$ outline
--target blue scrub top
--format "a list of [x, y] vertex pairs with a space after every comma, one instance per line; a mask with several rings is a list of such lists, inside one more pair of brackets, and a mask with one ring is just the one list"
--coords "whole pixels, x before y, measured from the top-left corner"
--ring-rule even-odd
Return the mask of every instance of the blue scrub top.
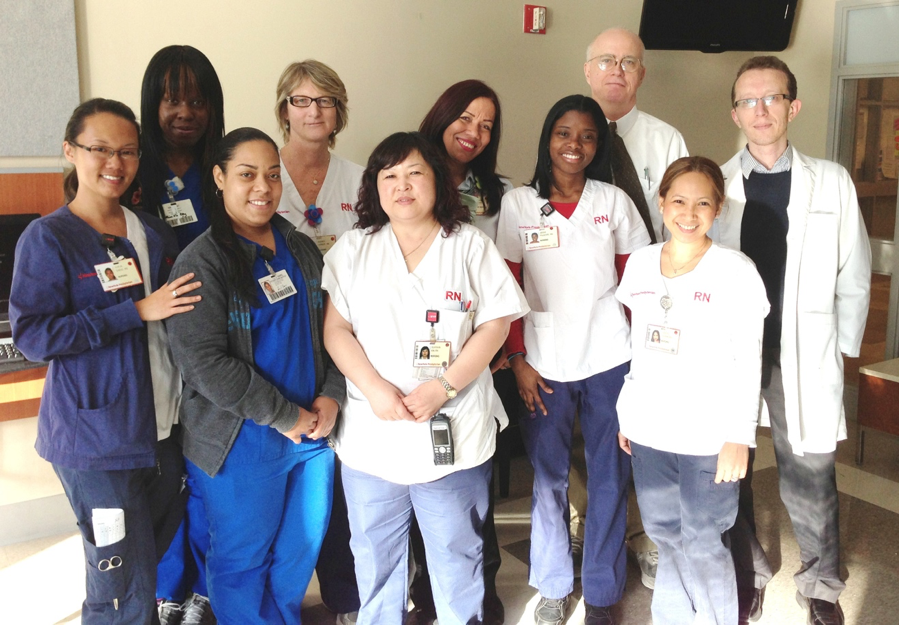
[[[173, 197], [177, 201], [187, 199], [191, 201], [198, 220], [192, 223], [174, 227], [180, 249], [182, 250], [209, 227], [209, 219], [203, 203], [202, 182], [202, 177], [198, 163], [194, 162], [181, 178], [184, 188]], [[163, 192], [161, 201], [166, 204], [171, 201], [167, 193]], [[176, 175], [169, 169], [167, 181]]]

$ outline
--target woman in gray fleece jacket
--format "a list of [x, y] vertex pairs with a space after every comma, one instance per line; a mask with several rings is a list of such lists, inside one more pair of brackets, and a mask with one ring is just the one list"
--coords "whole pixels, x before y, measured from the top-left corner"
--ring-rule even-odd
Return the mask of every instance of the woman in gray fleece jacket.
[[169, 323], [173, 354], [185, 381], [181, 411], [187, 472], [198, 485], [211, 526], [207, 570], [211, 604], [220, 623], [292, 623], [300, 621], [300, 605], [316, 562], [330, 512], [334, 457], [327, 440], [345, 392], [345, 382], [322, 346], [323, 302], [321, 287], [322, 258], [315, 244], [275, 213], [281, 193], [280, 164], [276, 145], [265, 133], [249, 127], [230, 132], [218, 145], [213, 172], [214, 196], [209, 198], [211, 227], [181, 253], [172, 276], [192, 271], [204, 285], [204, 298], [190, 321]]

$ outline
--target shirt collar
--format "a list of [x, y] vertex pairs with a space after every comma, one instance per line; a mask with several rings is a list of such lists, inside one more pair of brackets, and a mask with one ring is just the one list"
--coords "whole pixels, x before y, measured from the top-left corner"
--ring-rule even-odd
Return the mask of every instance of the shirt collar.
[[[637, 120], [638, 116], [638, 111], [635, 105], [631, 110], [619, 119], [617, 121], [617, 134], [621, 136], [625, 135], [633, 127]], [[607, 119], [608, 122], [612, 121]]]
[[477, 186], [475, 177], [472, 171], [469, 169], [466, 174], [466, 176], [462, 183], [458, 187], [458, 192], [465, 193], [471, 195], [476, 195]]
[[773, 167], [769, 170], [752, 156], [748, 149], [748, 144], [744, 149], [741, 155], [741, 169], [744, 178], [748, 178], [751, 173], [768, 174], [782, 173], [791, 170], [792, 162], [792, 151], [788, 142], [787, 148], [782, 155], [778, 158]]

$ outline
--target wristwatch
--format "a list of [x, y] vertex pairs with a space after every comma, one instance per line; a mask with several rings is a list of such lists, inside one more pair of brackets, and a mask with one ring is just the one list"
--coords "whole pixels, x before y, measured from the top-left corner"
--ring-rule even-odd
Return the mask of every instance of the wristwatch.
[[447, 399], [452, 399], [456, 397], [458, 392], [442, 375], [438, 377], [438, 381], [442, 384], [446, 392]]

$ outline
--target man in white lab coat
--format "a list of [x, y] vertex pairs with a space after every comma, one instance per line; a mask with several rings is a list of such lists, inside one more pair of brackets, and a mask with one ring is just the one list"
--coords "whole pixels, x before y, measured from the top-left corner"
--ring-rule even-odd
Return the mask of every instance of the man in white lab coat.
[[[772, 56], [753, 57], [739, 69], [732, 91], [732, 118], [747, 138], [747, 146], [722, 167], [726, 180], [726, 201], [717, 225], [716, 240], [753, 258], [766, 286], [772, 309], [765, 323], [762, 375], [762, 423], [771, 427], [779, 473], [781, 496], [789, 513], [800, 549], [801, 567], [794, 577], [798, 589], [797, 600], [807, 612], [810, 625], [843, 624], [843, 616], [837, 600], [845, 585], [840, 578], [838, 508], [835, 468], [835, 444], [847, 437], [843, 404], [843, 355], [859, 356], [869, 303], [871, 254], [853, 183], [847, 171], [838, 164], [802, 155], [787, 140], [789, 124], [801, 110], [795, 77], [783, 61]], [[751, 471], [742, 484], [740, 514], [730, 536], [740, 585], [740, 623], [761, 617], [764, 587], [773, 574], [756, 536], [752, 506]]]

